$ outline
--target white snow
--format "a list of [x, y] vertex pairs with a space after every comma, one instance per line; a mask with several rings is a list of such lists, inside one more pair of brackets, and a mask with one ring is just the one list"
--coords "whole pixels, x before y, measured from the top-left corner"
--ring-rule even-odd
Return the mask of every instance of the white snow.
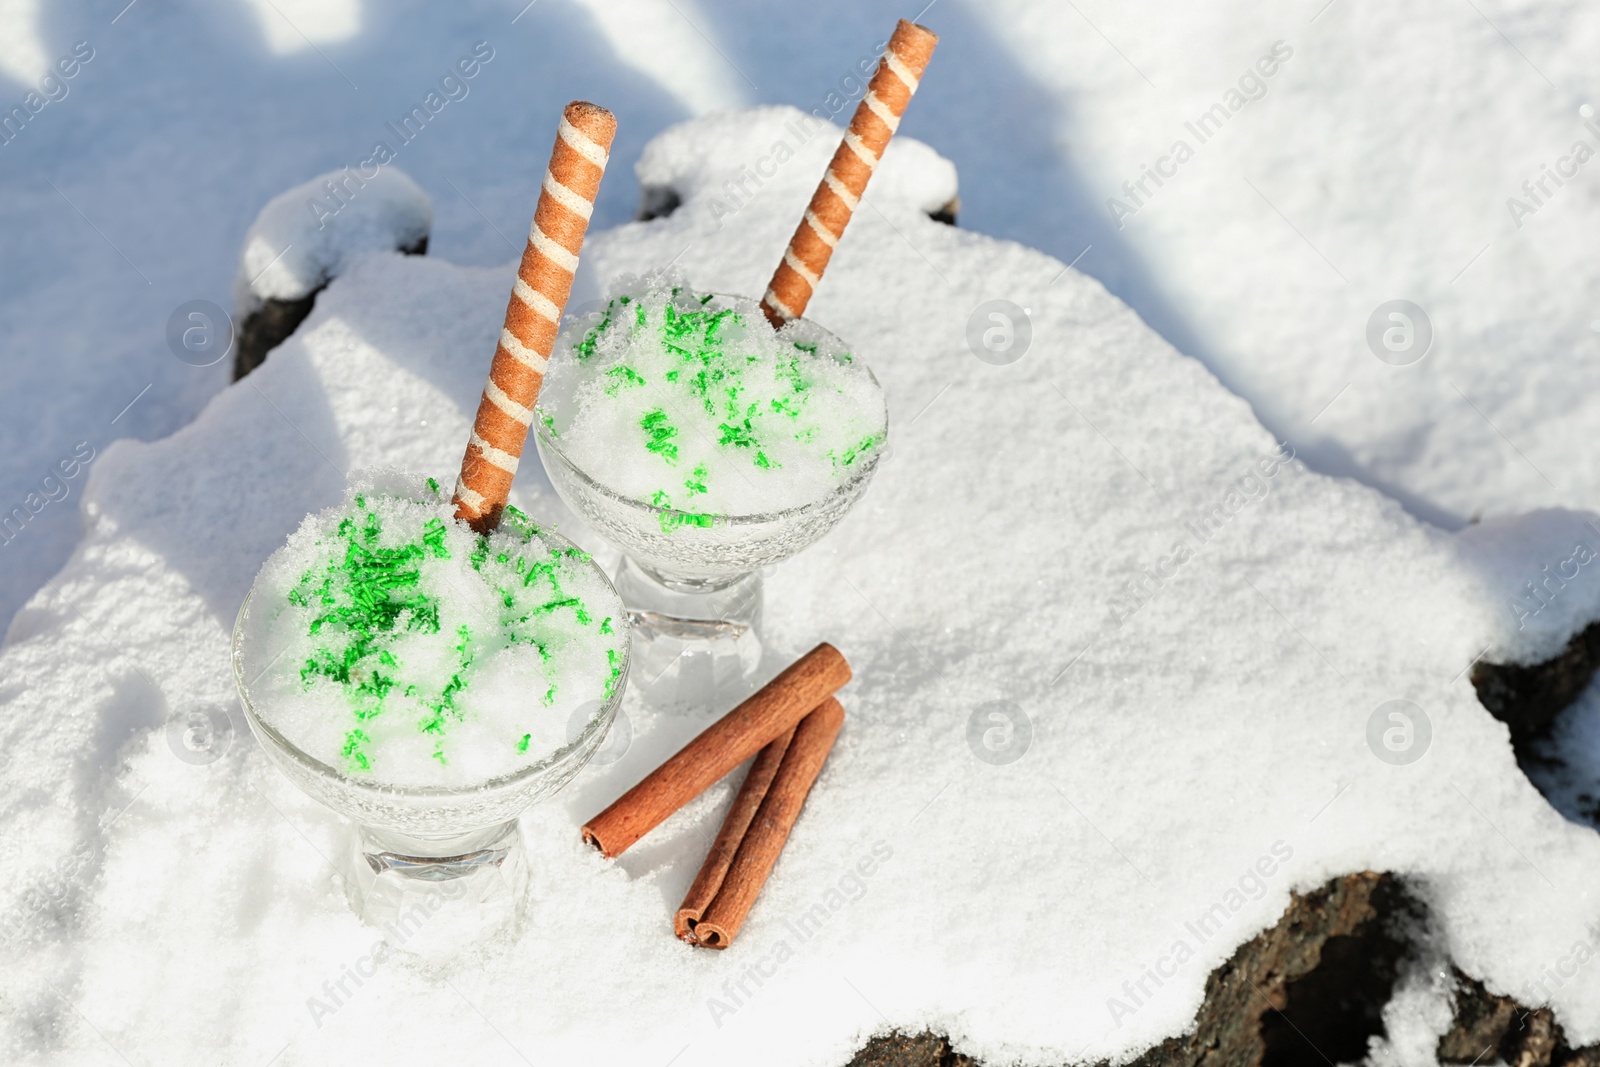
[[[1101, 279], [1180, 349], [1201, 359], [1317, 470], [1355, 476], [1392, 494], [1421, 516], [1454, 529], [1476, 516], [1513, 515], [1543, 506], [1594, 508], [1600, 495], [1600, 463], [1579, 444], [1600, 415], [1600, 335], [1595, 300], [1600, 268], [1577, 236], [1600, 226], [1600, 167], [1577, 163], [1576, 143], [1600, 152], [1600, 132], [1579, 109], [1600, 103], [1600, 85], [1585, 59], [1600, 43], [1600, 12], [1590, 5], [1532, 0], [1409, 8], [1313, 2], [1262, 9], [1254, 5], [1063, 5], [1005, 0], [943, 29], [968, 32], [967, 58], [984, 45], [1016, 67], [986, 83], [990, 96], [1039, 102], [1007, 132], [1035, 149], [997, 153], [981, 172], [969, 158], [986, 133], [979, 123], [940, 122], [956, 139], [911, 127], [961, 166], [971, 226], [1029, 242], [1068, 260], [1092, 243], [1079, 268]], [[1413, 366], [1392, 366], [1377, 359], [1364, 340], [1369, 315], [1395, 298], [1419, 304], [1432, 322], [1433, 350]], [[1187, 129], [1280, 42], [1293, 51], [1266, 88], [1203, 144]], [[1118, 228], [1107, 203], [1181, 139], [1196, 152]], [[1056, 176], [1055, 213], [1043, 217], [990, 208], [1009, 188], [1031, 195], [1035, 179], [1002, 175], [1019, 154]], [[966, 87], [929, 76], [916, 106], [936, 113]], [[1570, 177], [1529, 197], [1522, 184], [1560, 166]], [[1512, 212], [1513, 197], [1537, 213]]]
[[1491, 606], [1495, 630], [1486, 658], [1496, 662], [1534, 663], [1548, 657], [1588, 624], [1600, 618], [1600, 523], [1595, 514], [1544, 508], [1513, 519], [1490, 520], [1463, 529], [1458, 538], [1464, 560], [1480, 574], [1482, 603]]
[[[961, 168], [963, 227], [1028, 243], [1101, 280], [1171, 343], [1205, 363], [1314, 469], [1357, 477], [1444, 526], [1550, 506], [1595, 508], [1600, 466], [1580, 443], [1597, 416], [1596, 262], [1586, 239], [1600, 222], [1593, 160], [1559, 188], [1549, 181], [1534, 214], [1514, 219], [1507, 202], [1594, 136], [1579, 108], [1600, 98], [1591, 58], [1600, 42], [1600, 10], [1568, 0], [1506, 0], [1412, 10], [1314, 0], [1264, 11], [1255, 3], [1136, 6], [1015, 0], [979, 6], [946, 1], [923, 16], [942, 41], [904, 126]], [[75, 444], [163, 436], [188, 422], [227, 381], [227, 366], [187, 367], [169, 353], [163, 328], [176, 307], [202, 297], [226, 308], [243, 234], [264, 202], [313, 175], [360, 164], [382, 139], [435, 201], [441, 235], [431, 250], [456, 263], [487, 264], [517, 253], [550, 145], [544, 115], [577, 95], [603, 101], [624, 117], [611, 168], [624, 174], [649, 139], [680, 118], [753, 103], [794, 103], [842, 122], [901, 7], [873, 2], [756, 9], [728, 0], [410, 3], [91, 4], [3, 0], [0, 12], [0, 104], [16, 104], [81, 41], [96, 55], [1, 153], [0, 332], [8, 359], [0, 437], [0, 512], [16, 506]], [[1118, 230], [1106, 206], [1279, 40], [1295, 51], [1267, 87]], [[80, 531], [77, 494], [35, 515], [26, 534], [0, 547], [0, 620], [7, 619], [70, 555]], [[1410, 368], [1380, 364], [1364, 343], [1366, 319], [1380, 303], [1403, 297], [1423, 306], [1436, 330], [1432, 353]], [[404, 143], [387, 130], [432, 90], [449, 104]], [[635, 210], [636, 186], [608, 181], [595, 225], [617, 224]], [[495, 56], [450, 99], [440, 81], [483, 42]], [[770, 145], [740, 161], [755, 171]], [[765, 182], [744, 176], [742, 199]]]
[[411, 248], [429, 234], [433, 216], [431, 202], [419, 186], [402, 171], [384, 164], [381, 154], [347, 168], [325, 174], [274, 197], [262, 210], [246, 234], [234, 286], [235, 313], [240, 320], [267, 299], [292, 300], [301, 298], [324, 285], [365, 252]]
[[[395, 957], [373, 969], [375, 932], [358, 925], [332, 875], [344, 828], [270, 768], [238, 723], [218, 730], [210, 764], [179, 757], [170, 735], [197, 704], [231, 705], [227, 630], [255, 570], [309, 512], [337, 503], [352, 468], [448, 469], [459, 457], [515, 270], [388, 254], [363, 258], [320, 297], [313, 316], [270, 361], [166, 440], [114, 445], [91, 468], [86, 537], [59, 578], [18, 615], [0, 662], [0, 812], [8, 831], [0, 900], [12, 915], [0, 1040], [15, 1062], [361, 1063], [380, 1045], [394, 1063], [434, 1063], [444, 1042], [458, 1058], [533, 1062], [840, 1065], [873, 1032], [934, 1028], [986, 1062], [1120, 1061], [1191, 1024], [1208, 972], [1281, 914], [1290, 894], [1354, 869], [1396, 871], [1431, 908], [1444, 952], [1494, 990], [1553, 1007], [1573, 1044], [1600, 1040], [1600, 967], [1547, 977], [1600, 920], [1600, 838], [1556, 813], [1516, 767], [1505, 729], [1476, 702], [1466, 668], [1494, 643], [1548, 656], [1578, 618], [1579, 595], [1556, 597], [1530, 638], [1485, 584], [1555, 566], [1571, 530], [1534, 520], [1528, 555], [1427, 527], [1373, 488], [1301, 468], [1237, 397], [1062, 258], [930, 221], [890, 172], [927, 154], [902, 133], [807, 312], [869, 364], [884, 387], [896, 436], [867, 496], [833, 533], [767, 578], [768, 669], [826, 638], [852, 660], [845, 732], [735, 949], [697, 953], [671, 937], [670, 920], [730, 796], [726, 782], [610, 864], [580, 843], [576, 828], [724, 709], [662, 715], [628, 698], [632, 747], [526, 817], [535, 919], [519, 937], [437, 971]], [[720, 213], [710, 190], [785, 134], [783, 110], [677, 128], [703, 190], [667, 219], [592, 230], [579, 285], [588, 293], [674, 261], [698, 289], [755, 294], [770, 274], [833, 144], [815, 137], [738, 212]], [[979, 361], [967, 344], [968, 317], [997, 296], [1029, 309], [1032, 345], [1009, 367]], [[1426, 752], [1407, 764], [1367, 740], [1375, 711], [1409, 700], [1430, 724]], [[598, 547], [526, 464], [513, 501], [591, 550]], [[325, 1014], [327, 984], [358, 964], [373, 974]], [[1147, 595], [1132, 614], [1112, 609], [1148, 568]], [[1227, 517], [1201, 544], [1189, 530], [1220, 506]]]
[[1453, 1019], [1454, 983], [1447, 961], [1434, 952], [1424, 952], [1422, 958], [1402, 960], [1393, 996], [1383, 1011], [1385, 1035], [1370, 1039], [1369, 1067], [1437, 1067], [1439, 1038], [1450, 1028]]

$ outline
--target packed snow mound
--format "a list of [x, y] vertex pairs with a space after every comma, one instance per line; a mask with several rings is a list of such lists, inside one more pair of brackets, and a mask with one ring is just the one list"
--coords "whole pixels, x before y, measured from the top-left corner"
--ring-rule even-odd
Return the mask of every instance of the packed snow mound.
[[[1202, 358], [1318, 471], [1352, 475], [1403, 500], [1414, 513], [1450, 528], [1545, 507], [1600, 508], [1600, 454], [1579, 445], [1600, 418], [1600, 262], [1580, 236], [1600, 228], [1600, 118], [1589, 56], [1600, 46], [1600, 10], [1583, 4], [1519, 2], [1406, 9], [1317, 4], [1269, 11], [1244, 4], [1083, 8], [1034, 0], [999, 0], [973, 29], [1019, 70], [963, 70], [963, 84], [919, 94], [918, 105], [959, 109], [963, 91], [988, 99], [1016, 93], [1041, 104], [1015, 120], [1017, 140], [1051, 146], [1035, 155], [983, 152], [995, 135], [983, 122], [945, 119], [937, 146], [961, 165], [972, 227], [1028, 241], [1069, 259], [1091, 244], [1081, 263], [1185, 352]], [[1396, 299], [1415, 305], [1420, 343], [1398, 359], [1370, 343], [1370, 327]], [[1011, 177], [1019, 158], [1054, 173], [1055, 199], [1029, 178]], [[996, 202], [1012, 182], [1025, 191], [1026, 213]], [[1430, 40], [1434, 62], [1417, 62], [1407, 40]]]
[[[924, 200], [875, 179], [807, 313], [875, 371], [890, 405], [890, 448], [866, 497], [825, 540], [775, 570], [765, 589], [770, 669], [825, 638], [852, 660], [845, 729], [737, 946], [723, 954], [692, 950], [671, 936], [671, 915], [703, 857], [735, 783], [716, 787], [613, 863], [581, 843], [577, 827], [726, 708], [662, 714], [627, 696], [633, 746], [526, 816], [534, 918], [523, 931], [438, 968], [387, 952], [349, 910], [334, 874], [347, 829], [268, 766], [237, 716], [228, 661], [228, 630], [254, 573], [308, 513], [339, 501], [350, 470], [388, 464], [448, 479], [458, 467], [515, 268], [475, 269], [399, 254], [364, 257], [330, 286], [297, 334], [181, 432], [153, 444], [117, 444], [93, 468], [85, 541], [57, 581], [24, 609], [0, 658], [0, 819], [9, 828], [0, 897], [7, 920], [0, 1044], [21, 1064], [127, 1059], [180, 1065], [363, 1062], [380, 1044], [395, 1063], [432, 1064], [445, 1040], [457, 1058], [561, 1063], [839, 1066], [874, 1032], [935, 1029], [988, 1063], [1120, 1062], [1191, 1025], [1210, 972], [1282, 913], [1290, 893], [1360, 869], [1397, 871], [1429, 906], [1444, 946], [1462, 969], [1528, 1004], [1552, 1004], [1573, 1045], [1600, 1040], [1600, 967], [1549, 977], [1600, 922], [1600, 837], [1556, 814], [1517, 768], [1505, 729], [1476, 702], [1467, 667], [1508, 629], [1506, 606], [1484, 594], [1481, 562], [1371, 488], [1307, 471], [1206, 369], [1162, 340], [1096, 282], [1047, 255], [928, 220]], [[819, 134], [773, 183], [730, 214], [715, 201], [746, 149], [783, 136], [785, 113], [762, 110], [664, 134], [684, 149], [684, 204], [668, 217], [591, 233], [578, 286], [592, 292], [673, 262], [701, 290], [760, 293], [838, 133]], [[564, 513], [534, 464], [525, 464], [512, 501], [609, 563], [616, 558]], [[1508, 532], [1503, 572], [1537, 571], [1560, 538], [1536, 539], [1519, 564]], [[207, 744], [185, 744], [196, 715], [211, 725]]]
[[[634, 168], [642, 189], [671, 190], [682, 200], [698, 200], [718, 218], [737, 211], [758, 197], [813, 190], [828, 159], [839, 145], [837, 126], [791, 106], [776, 106], [742, 111], [723, 111], [669, 127], [649, 142]], [[891, 140], [866, 192], [869, 202], [903, 202], [930, 214], [951, 204], [958, 197], [956, 166], [927, 145], [910, 137]], [[716, 160], [706, 160], [703, 149], [708, 142], [720, 145]]]
[[[273, 198], [263, 207], [245, 237], [234, 285], [235, 313], [241, 317], [255, 310], [266, 299], [292, 300], [303, 298], [343, 272], [359, 254], [413, 248], [430, 234], [433, 215], [430, 198], [407, 174], [390, 165], [380, 165], [375, 157], [360, 164], [324, 174]], [[366, 174], [369, 163], [375, 172]]]
[[1485, 657], [1493, 662], [1534, 663], [1547, 658], [1589, 624], [1600, 618], [1600, 522], [1594, 514], [1560, 509], [1541, 509], [1520, 517], [1488, 520], [1464, 528], [1457, 537], [1465, 560], [1478, 570], [1483, 585], [1482, 600], [1493, 608], [1494, 636]]

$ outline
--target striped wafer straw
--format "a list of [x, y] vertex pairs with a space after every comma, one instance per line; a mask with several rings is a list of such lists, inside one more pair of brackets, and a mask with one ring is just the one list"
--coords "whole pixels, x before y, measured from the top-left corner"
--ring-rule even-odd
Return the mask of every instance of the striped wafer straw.
[[616, 119], [607, 108], [577, 100], [565, 107], [501, 331], [454, 493], [456, 516], [483, 534], [497, 525], [524, 447], [545, 372], [572, 285], [586, 231], [616, 128]]
[[778, 266], [761, 302], [761, 308], [774, 327], [802, 316], [838, 242], [903, 115], [937, 44], [938, 36], [922, 26], [901, 19], [862, 100]]

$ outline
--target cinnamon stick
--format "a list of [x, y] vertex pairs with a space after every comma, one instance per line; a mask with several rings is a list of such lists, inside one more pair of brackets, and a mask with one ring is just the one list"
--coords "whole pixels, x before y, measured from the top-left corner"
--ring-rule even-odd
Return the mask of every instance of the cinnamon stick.
[[843, 722], [844, 710], [836, 699], [830, 696], [804, 719], [797, 728], [777, 772], [728, 869], [716, 895], [692, 930], [698, 943], [709, 948], [726, 949], [737, 934], [778, 859], [811, 788], [830, 753]]
[[675, 934], [682, 940], [697, 944], [693, 929], [720, 889], [737, 851], [781, 764], [795, 732], [791, 729], [764, 747], [756, 756], [724, 820], [718, 835], [674, 919]]
[[834, 646], [823, 642], [782, 672], [777, 677], [691, 741], [582, 828], [583, 839], [597, 847], [608, 859], [620, 854], [664, 820], [763, 747], [786, 732], [852, 678], [849, 665]]

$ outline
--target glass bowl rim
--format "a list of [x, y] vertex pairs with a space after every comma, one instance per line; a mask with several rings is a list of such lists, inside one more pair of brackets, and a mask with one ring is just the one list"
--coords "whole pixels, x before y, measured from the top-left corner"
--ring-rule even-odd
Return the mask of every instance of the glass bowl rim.
[[[252, 729], [266, 736], [282, 755], [317, 777], [380, 799], [436, 799], [474, 797], [512, 792], [558, 767], [586, 746], [599, 730], [607, 728], [621, 704], [626, 689], [631, 659], [631, 627], [625, 607], [619, 616], [622, 641], [621, 666], [613, 696], [605, 701], [574, 740], [527, 767], [468, 786], [402, 786], [354, 778], [303, 751], [258, 713], [243, 677], [242, 648], [246, 615], [256, 592], [254, 580], [236, 616], [231, 643], [232, 670], [242, 706]], [[577, 547], [558, 533], [538, 524], [538, 537], [556, 542], [556, 549]], [[590, 557], [584, 562], [601, 576], [620, 604], [621, 599], [609, 577]]]
[[[735, 514], [713, 514], [714, 523], [730, 525], [762, 525], [787, 520], [816, 510], [829, 501], [853, 491], [858, 484], [871, 477], [884, 452], [876, 447], [854, 475], [817, 499], [805, 504], [770, 512], [750, 512]], [[680, 508], [663, 507], [622, 493], [602, 483], [573, 461], [550, 434], [543, 420], [535, 418], [533, 426], [540, 451], [550, 451], [590, 489], [607, 498], [656, 519], [663, 515], [696, 514]], [[845, 350], [843, 341], [813, 320], [801, 317], [793, 321], [819, 333]], [[712, 291], [703, 295], [755, 304], [752, 298]], [[860, 365], [882, 396], [883, 390], [870, 365], [863, 360]], [[888, 445], [889, 412], [884, 404], [883, 447]], [[806, 353], [807, 358], [817, 358], [814, 353]]]

